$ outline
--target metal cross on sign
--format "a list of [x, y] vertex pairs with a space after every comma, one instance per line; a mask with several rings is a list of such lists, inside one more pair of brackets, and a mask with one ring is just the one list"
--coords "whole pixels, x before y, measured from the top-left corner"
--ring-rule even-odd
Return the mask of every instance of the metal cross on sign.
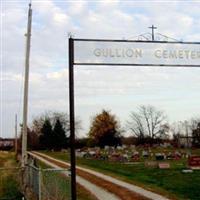
[[153, 25], [151, 27], [147, 27], [151, 29], [152, 29], [152, 41], [154, 41], [154, 30], [158, 28]]

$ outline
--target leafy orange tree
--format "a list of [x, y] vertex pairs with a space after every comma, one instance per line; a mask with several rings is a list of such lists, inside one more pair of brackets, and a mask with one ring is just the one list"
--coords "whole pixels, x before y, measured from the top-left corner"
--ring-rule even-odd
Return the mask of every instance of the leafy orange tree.
[[89, 137], [95, 142], [95, 144], [101, 147], [103, 147], [107, 145], [110, 146], [114, 146], [119, 145], [121, 144], [120, 137], [120, 126], [118, 121], [117, 120], [115, 115], [110, 114], [110, 112], [105, 110], [104, 110], [100, 113], [93, 117], [89, 133]]

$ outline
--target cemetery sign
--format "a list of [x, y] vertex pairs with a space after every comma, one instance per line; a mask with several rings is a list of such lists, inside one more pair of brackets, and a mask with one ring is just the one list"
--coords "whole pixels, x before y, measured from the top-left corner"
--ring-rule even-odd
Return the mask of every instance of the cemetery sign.
[[69, 49], [68, 47], [69, 54], [69, 98], [70, 132], [70, 145], [71, 153], [70, 151], [71, 167], [71, 195], [73, 200], [76, 200], [76, 170], [75, 147], [75, 123], [74, 100], [74, 65], [99, 65], [132, 66], [155, 66], [178, 67], [200, 67], [200, 42], [178, 42], [158, 41], [154, 41], [152, 36], [152, 41], [130, 40], [116, 40], [94, 39], [76, 39], [69, 37]]
[[119, 40], [96, 40], [74, 39], [74, 65], [120, 65], [143, 66], [178, 66], [183, 67], [187, 66], [194, 67], [200, 66], [200, 43], [190, 42], [174, 42], [152, 41], [129, 41]]

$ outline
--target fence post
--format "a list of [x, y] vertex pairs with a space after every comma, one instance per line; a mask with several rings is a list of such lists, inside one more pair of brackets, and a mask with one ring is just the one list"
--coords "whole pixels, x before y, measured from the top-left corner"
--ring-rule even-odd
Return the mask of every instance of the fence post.
[[41, 186], [42, 176], [42, 170], [39, 166], [39, 170], [38, 175], [39, 175], [38, 180], [39, 184], [38, 182], [38, 194], [39, 192], [38, 200], [42, 200], [42, 193], [41, 195], [42, 190]]

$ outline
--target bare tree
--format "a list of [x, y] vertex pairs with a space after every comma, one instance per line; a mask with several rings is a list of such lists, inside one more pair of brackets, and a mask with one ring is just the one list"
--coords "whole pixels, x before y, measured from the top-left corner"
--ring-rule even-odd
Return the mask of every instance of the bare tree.
[[135, 112], [132, 112], [130, 116], [131, 120], [129, 121], [127, 121], [127, 126], [130, 131], [138, 138], [144, 138], [145, 134], [145, 130], [142, 117], [141, 115]]
[[178, 145], [182, 132], [182, 123], [180, 122], [173, 122], [170, 126], [170, 130], [172, 134], [173, 138], [174, 141], [176, 145]]
[[196, 127], [197, 128], [193, 129], [192, 134], [193, 138], [193, 142], [192, 140], [193, 143], [193, 146], [198, 147], [200, 147], [200, 122], [199, 122]]
[[191, 142], [195, 140], [194, 135], [194, 131], [200, 122], [200, 118], [196, 117], [193, 117], [192, 119], [175, 122], [170, 126], [170, 130], [173, 135], [173, 139], [176, 145], [181, 146], [179, 145], [184, 145], [190, 146]]
[[127, 121], [127, 125], [128, 129], [134, 133], [137, 137], [141, 138], [146, 136], [152, 138], [152, 139], [159, 138], [168, 131], [168, 126], [166, 121], [166, 117], [163, 111], [157, 109], [153, 106], [150, 105], [146, 106], [142, 105], [141, 107], [140, 105], [137, 112], [131, 112], [130, 119], [131, 120]]
[[190, 119], [189, 122], [189, 127], [191, 131], [195, 130], [196, 128], [200, 122], [200, 117], [194, 117]]
[[192, 136], [193, 129], [194, 130], [195, 130], [197, 126], [200, 121], [200, 118], [196, 117], [196, 118], [194, 117], [188, 120], [186, 120], [175, 122], [170, 126], [170, 129], [173, 135], [173, 136], [178, 136], [183, 137]]

